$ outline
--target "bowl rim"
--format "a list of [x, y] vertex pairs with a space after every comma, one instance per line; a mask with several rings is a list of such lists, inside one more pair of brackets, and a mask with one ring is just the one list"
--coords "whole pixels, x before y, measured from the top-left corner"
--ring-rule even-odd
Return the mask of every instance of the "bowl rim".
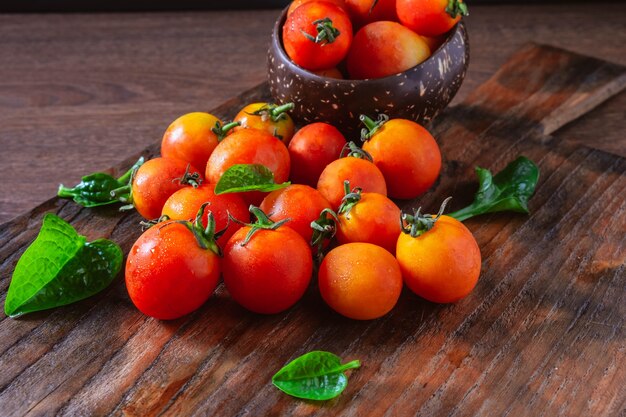
[[[292, 71], [318, 81], [327, 83], [332, 82], [348, 85], [358, 83], [383, 83], [417, 70], [441, 52], [442, 48], [451, 41], [452, 38], [461, 30], [466, 31], [463, 17], [447, 32], [445, 41], [425, 60], [418, 64], [404, 71], [383, 77], [363, 79], [341, 79], [322, 76], [295, 64], [287, 54], [282, 43], [282, 28], [287, 17], [288, 5], [282, 11], [275, 23], [272, 31], [271, 44], [278, 52], [282, 60], [287, 62], [287, 64]], [[466, 34], [464, 35], [465, 41], [466, 45], [468, 41]]]

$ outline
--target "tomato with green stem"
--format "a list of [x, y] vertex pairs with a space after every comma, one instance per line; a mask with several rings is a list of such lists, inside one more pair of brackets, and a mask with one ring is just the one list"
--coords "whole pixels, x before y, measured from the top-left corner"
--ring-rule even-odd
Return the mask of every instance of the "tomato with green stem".
[[347, 57], [347, 70], [352, 79], [371, 79], [384, 77], [403, 72], [423, 62], [431, 55], [431, 51], [427, 44], [422, 37], [397, 22], [383, 21], [378, 21], [369, 24], [360, 29], [356, 34]]
[[188, 221], [167, 221], [156, 225], [144, 232], [134, 244], [128, 255], [125, 272], [126, 287], [133, 303], [142, 313], [158, 319], [167, 320], [179, 318], [197, 309], [209, 298], [216, 288], [220, 274], [220, 266], [219, 249], [214, 239], [215, 223], [210, 213], [206, 229], [202, 224], [203, 212], [206, 206], [202, 206], [193, 224]]
[[296, 183], [304, 184], [315, 187], [321, 174], [327, 165], [338, 159], [346, 143], [345, 137], [340, 133], [338, 129], [331, 125], [326, 123], [319, 122], [306, 125], [296, 132], [288, 147], [291, 163], [290, 179]]
[[235, 131], [243, 129], [256, 129], [268, 132], [288, 145], [295, 132], [295, 126], [293, 121], [287, 112], [294, 108], [294, 103], [288, 103], [280, 105], [269, 103], [253, 103], [246, 106], [235, 116], [234, 121], [240, 124], [234, 128]]
[[278, 190], [272, 192], [266, 196], [260, 206], [261, 210], [266, 213], [271, 220], [277, 222], [286, 219], [291, 220], [284, 225], [291, 228], [302, 236], [307, 242], [311, 241], [313, 230], [310, 223], [314, 221], [319, 217], [321, 211], [325, 209], [330, 209], [330, 203], [315, 189], [306, 185], [298, 184], [293, 184], [285, 188]]
[[177, 191], [168, 198], [163, 207], [161, 215], [173, 220], [188, 220], [193, 218], [200, 208], [206, 203], [208, 203], [202, 221], [205, 228], [208, 224], [208, 217], [212, 213], [216, 226], [216, 230], [224, 232], [216, 239], [221, 248], [226, 244], [229, 238], [241, 227], [239, 223], [231, 221], [229, 216], [246, 223], [249, 219], [248, 206], [240, 195], [233, 193], [228, 193], [216, 195], [214, 191], [216, 185], [206, 183], [196, 188], [190, 187], [186, 187]]
[[389, 252], [379, 246], [368, 243], [356, 242], [342, 245], [331, 250], [324, 258], [319, 268], [318, 275], [318, 282], [321, 295], [325, 302], [338, 313], [350, 318], [360, 320], [369, 320], [381, 317], [389, 312], [396, 304], [402, 289], [402, 275], [397, 261]]
[[444, 201], [436, 216], [421, 213], [420, 208], [412, 215], [402, 213], [402, 231], [397, 241], [396, 255], [406, 285], [416, 294], [423, 298], [436, 303], [452, 303], [464, 298], [473, 290], [479, 278], [481, 267], [481, 256], [479, 247], [471, 232], [459, 221], [451, 217], [442, 215], [449, 198]]
[[283, 45], [286, 53], [295, 64], [305, 69], [313, 71], [336, 67], [345, 57], [352, 43], [352, 25], [347, 13], [341, 8], [332, 3], [321, 1], [313, 1], [304, 4], [297, 8], [288, 17], [283, 27], [282, 35]]
[[250, 211], [257, 219], [256, 223], [245, 225], [234, 234], [228, 242], [224, 250], [223, 271], [224, 282], [230, 294], [235, 301], [247, 309], [256, 313], [269, 314], [279, 313], [293, 306], [304, 294], [310, 282], [313, 267], [311, 251], [307, 242], [293, 229], [282, 226], [289, 220], [285, 219], [278, 222], [272, 221], [257, 207], [251, 206]]
[[385, 178], [389, 197], [403, 199], [412, 199], [424, 193], [434, 184], [438, 177], [441, 169], [441, 154], [438, 144], [430, 133], [424, 128], [415, 122], [404, 119], [391, 119], [381, 114], [377, 122], [365, 115], [361, 115], [360, 119], [367, 127], [362, 131], [363, 149], [369, 153]]
[[468, 9], [466, 4], [461, 0], [396, 0], [396, 8], [399, 20], [406, 27], [423, 36], [436, 36], [441, 35], [447, 32], [464, 16], [468, 16]]
[[[275, 183], [282, 183], [288, 180], [290, 168], [290, 159], [288, 150], [284, 143], [265, 131], [254, 129], [242, 129], [234, 132], [218, 144], [208, 161], [206, 171], [206, 177], [209, 182], [216, 184], [227, 169], [237, 164], [260, 164], [265, 166], [273, 173]], [[265, 194], [260, 192], [253, 191], [240, 194], [248, 204], [260, 204]]]
[[319, 178], [317, 186], [318, 191], [328, 200], [334, 210], [338, 209], [345, 194], [344, 189], [344, 183], [347, 179], [353, 187], [358, 187], [364, 192], [373, 192], [387, 195], [387, 188], [383, 174], [372, 161], [371, 155], [359, 148], [352, 141], [345, 146], [340, 159], [335, 160], [326, 166]]
[[394, 254], [397, 240], [401, 232], [400, 225], [398, 221], [401, 211], [395, 203], [382, 194], [366, 192], [362, 193], [360, 188], [350, 189], [350, 183], [345, 181], [345, 195], [337, 214], [338, 218], [336, 236], [340, 245], [352, 242], [364, 242], [377, 245]]
[[221, 140], [231, 132], [231, 129], [238, 125], [238, 122], [223, 124], [218, 118], [211, 114], [202, 112], [193, 112], [181, 116], [171, 123], [164, 134], [161, 145], [161, 156], [169, 158], [175, 158], [183, 160], [200, 169], [204, 169], [209, 158], [214, 149]]

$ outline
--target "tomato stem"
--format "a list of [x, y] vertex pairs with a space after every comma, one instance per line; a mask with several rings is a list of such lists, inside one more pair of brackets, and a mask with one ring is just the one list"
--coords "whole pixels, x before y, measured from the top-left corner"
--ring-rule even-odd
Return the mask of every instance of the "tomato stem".
[[250, 229], [241, 245], [241, 246], [245, 246], [250, 240], [253, 236], [256, 233], [260, 230], [275, 230], [291, 220], [290, 218], [283, 219], [277, 222], [272, 221], [260, 208], [250, 204], [249, 210], [252, 215], [254, 215], [257, 220], [256, 222], [248, 224], [243, 223], [240, 221], [231, 217], [230, 218], [235, 221], [246, 226], [250, 227]]
[[346, 219], [349, 219], [349, 215], [351, 210], [362, 198], [361, 194], [362, 190], [359, 186], [351, 190], [349, 180], [344, 180], [344, 192], [345, 194], [341, 201], [341, 204], [338, 210], [338, 214], [345, 214]]
[[383, 114], [379, 114], [377, 120], [375, 121], [366, 115], [361, 113], [359, 120], [366, 126], [361, 131], [361, 139], [364, 143], [371, 138], [389, 119], [389, 116]]
[[207, 218], [207, 224], [206, 229], [203, 225], [202, 220], [206, 208], [210, 203], [205, 201], [200, 208], [193, 223], [189, 221], [179, 221], [183, 224], [191, 231], [196, 239], [198, 246], [204, 249], [210, 250], [216, 254], [222, 256], [221, 250], [217, 244], [215, 236], [216, 223], [212, 212], [209, 212]]
[[270, 118], [273, 122], [277, 122], [281, 120], [287, 120], [288, 116], [287, 111], [292, 110], [296, 105], [292, 102], [281, 105], [270, 103], [265, 104], [257, 110], [251, 113], [246, 113], [251, 115], [260, 116], [262, 121], [266, 121]]
[[468, 16], [469, 14], [468, 8], [466, 4], [460, 0], [449, 0], [445, 9], [445, 12], [449, 14], [453, 19], [457, 17], [457, 15], [464, 16]]
[[210, 130], [215, 134], [219, 143], [221, 141], [229, 134], [229, 131], [235, 127], [242, 125], [239, 121], [235, 121], [222, 125], [220, 121], [216, 121], [215, 126]]
[[418, 237], [432, 229], [439, 218], [440, 218], [444, 211], [446, 206], [451, 199], [451, 197], [447, 197], [443, 202], [436, 216], [434, 217], [430, 214], [421, 214], [421, 207], [418, 208], [413, 215], [406, 214], [401, 212], [400, 221], [402, 232], [408, 234], [412, 237]]
[[301, 32], [305, 37], [311, 41], [322, 45], [327, 44], [333, 43], [335, 40], [341, 33], [338, 29], [333, 26], [333, 21], [328, 17], [324, 17], [326, 18], [319, 19], [312, 22], [318, 34], [314, 37], [305, 31], [301, 30]]
[[185, 185], [190, 185], [194, 188], [198, 188], [202, 181], [199, 173], [197, 172], [190, 173], [190, 164], [188, 164], [186, 168], [185, 172], [182, 178], [177, 178], [172, 180], [172, 182], [179, 181], [180, 184]]
[[318, 219], [310, 223], [310, 227], [314, 230], [311, 238], [310, 245], [316, 249], [315, 260], [317, 264], [320, 264], [324, 256], [323, 249], [324, 240], [330, 240], [335, 236], [336, 230], [336, 223], [338, 220], [337, 214], [332, 209], [326, 208], [320, 212]]
[[340, 158], [347, 157], [354, 157], [368, 160], [373, 163], [373, 157], [366, 151], [358, 147], [352, 140], [344, 145], [340, 154]]
[[144, 231], [156, 225], [157, 224], [170, 220], [170, 217], [167, 215], [163, 215], [156, 219], [142, 221], [139, 223]]

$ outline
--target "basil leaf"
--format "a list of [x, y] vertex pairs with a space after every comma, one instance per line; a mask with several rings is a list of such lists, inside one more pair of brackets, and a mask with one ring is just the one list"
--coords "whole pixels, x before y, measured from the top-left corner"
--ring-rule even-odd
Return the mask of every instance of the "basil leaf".
[[327, 400], [337, 397], [347, 387], [347, 377], [343, 371], [360, 367], [360, 362], [356, 360], [342, 365], [339, 357], [331, 353], [322, 351], [312, 351], [290, 362], [274, 375], [272, 379], [273, 384], [282, 391], [294, 397], [313, 400]]
[[534, 193], [539, 176], [539, 169], [535, 163], [524, 156], [520, 156], [508, 165], [500, 172], [494, 176], [489, 170], [476, 167], [476, 171], [479, 181], [479, 188], [472, 204], [449, 215], [460, 221], [482, 214], [503, 211], [509, 211], [525, 213], [529, 213], [528, 202]]
[[289, 186], [291, 182], [285, 182], [277, 185], [274, 181], [274, 175], [272, 171], [264, 165], [258, 164], [235, 164], [227, 169], [221, 177], [215, 187], [215, 194], [232, 193], [254, 191], [269, 192]]
[[118, 245], [106, 239], [100, 239], [87, 244], [85, 237], [78, 234], [73, 227], [54, 214], [46, 214], [39, 234], [35, 240], [26, 250], [19, 260], [14, 271], [5, 302], [5, 313], [9, 316], [14, 317], [27, 313], [65, 305], [92, 296], [108, 286], [120, 270], [123, 262], [123, 253]]

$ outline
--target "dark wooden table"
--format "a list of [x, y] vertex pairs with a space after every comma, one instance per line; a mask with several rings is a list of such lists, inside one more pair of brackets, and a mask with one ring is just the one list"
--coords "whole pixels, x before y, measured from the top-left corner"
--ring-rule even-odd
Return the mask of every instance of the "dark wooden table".
[[[624, 83], [624, 69], [545, 48], [527, 47], [488, 83], [484, 84], [512, 53], [529, 40], [548, 43], [625, 65], [623, 23], [624, 5], [589, 6], [475, 7], [469, 22], [472, 50], [472, 67], [456, 103], [463, 102], [431, 126], [443, 145], [447, 169], [436, 189], [466, 199], [473, 164], [484, 160], [499, 166], [522, 152], [545, 168], [532, 217], [496, 215], [469, 223], [483, 250], [483, 275], [473, 296], [453, 306], [435, 306], [404, 293], [394, 313], [376, 322], [360, 323], [342, 319], [325, 309], [313, 292], [287, 314], [261, 318], [247, 313], [232, 303], [222, 287], [213, 301], [188, 318], [166, 323], [145, 318], [131, 306], [121, 281], [101, 295], [69, 307], [16, 320], [0, 317], [0, 413], [153, 415], [165, 410], [168, 415], [210, 412], [220, 415], [333, 414], [337, 409], [348, 415], [407, 415], [419, 410], [424, 413], [537, 415], [545, 412], [564, 415], [623, 414], [626, 396], [624, 363], [624, 258], [626, 167], [624, 129], [625, 94], [616, 96], [568, 126], [557, 130], [578, 106], [591, 107], [595, 98]], [[6, 57], [0, 71], [0, 173], [5, 176], [0, 205], [5, 220], [52, 196], [58, 182], [75, 182], [82, 173], [114, 165], [158, 140], [169, 121], [183, 112], [209, 108], [262, 80], [267, 34], [276, 12], [139, 15], [0, 16], [0, 56]], [[266, 381], [278, 365], [310, 346], [362, 356], [365, 366], [354, 375], [348, 391], [336, 401], [321, 406], [292, 400], [274, 391]], [[0, 293], [4, 299], [11, 267], [36, 232], [42, 212], [54, 209], [82, 230], [112, 237], [127, 250], [136, 232], [137, 215], [118, 216], [111, 210], [98, 213], [77, 208], [75, 204], [53, 200], [0, 229]], [[262, 89], [231, 103], [235, 106], [265, 94]], [[582, 80], [570, 67], [586, 73], [583, 89], [569, 88]], [[422, 200], [432, 208], [441, 197], [430, 193]], [[502, 112], [519, 116], [501, 123]], [[556, 72], [534, 69], [534, 64]]]

